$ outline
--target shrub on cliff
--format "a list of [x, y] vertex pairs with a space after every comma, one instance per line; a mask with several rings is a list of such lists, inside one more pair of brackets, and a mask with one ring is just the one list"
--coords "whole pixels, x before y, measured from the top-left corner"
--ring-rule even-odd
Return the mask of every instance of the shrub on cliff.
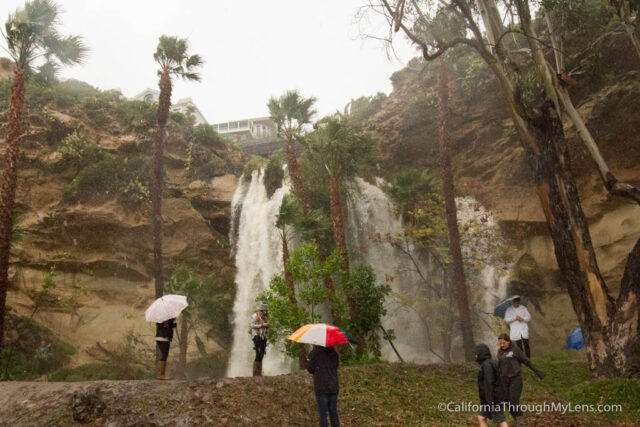
[[[68, 202], [102, 202], [116, 198], [125, 197], [120, 201], [131, 202], [137, 200], [141, 203], [145, 198], [140, 198], [140, 194], [146, 191], [133, 191], [133, 187], [144, 188], [148, 191], [152, 178], [152, 171], [149, 159], [141, 157], [129, 157], [105, 154], [104, 158], [98, 162], [82, 169], [65, 190], [64, 199]], [[128, 195], [135, 195], [130, 199]]]

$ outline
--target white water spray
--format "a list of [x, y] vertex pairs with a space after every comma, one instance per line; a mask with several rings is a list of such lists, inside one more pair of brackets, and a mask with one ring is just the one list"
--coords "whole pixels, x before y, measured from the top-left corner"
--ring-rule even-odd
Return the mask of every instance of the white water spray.
[[[393, 204], [381, 187], [385, 182], [380, 180], [374, 185], [358, 178], [352, 186], [351, 196], [346, 200], [348, 211], [346, 227], [349, 254], [354, 260], [372, 265], [379, 283], [387, 283], [393, 289], [385, 304], [387, 313], [382, 322], [384, 327], [395, 331], [396, 338], [394, 343], [404, 360], [419, 363], [442, 362], [441, 333], [430, 316], [434, 306], [434, 293], [425, 287], [424, 280], [439, 280], [429, 276], [438, 273], [428, 256], [420, 255], [410, 241], [402, 248], [389, 244], [388, 238], [400, 235], [403, 228], [402, 220], [397, 216]], [[250, 317], [255, 309], [255, 297], [268, 287], [271, 276], [282, 272], [282, 254], [281, 239], [275, 224], [282, 198], [290, 189], [286, 183], [269, 199], [266, 194], [262, 174], [255, 170], [249, 184], [243, 183], [237, 189], [232, 201], [233, 225], [230, 241], [235, 242], [237, 291], [234, 307], [234, 336], [227, 376], [249, 375], [253, 358], [252, 343], [248, 334]], [[480, 272], [478, 303], [482, 323], [477, 332], [478, 338], [488, 343], [495, 338], [491, 330], [491, 312], [496, 302], [505, 296], [509, 277], [493, 265], [487, 265]], [[475, 238], [467, 242], [476, 251], [483, 248], [488, 249], [487, 240], [497, 228], [497, 220], [472, 198], [457, 198], [459, 220], [463, 229], [470, 224], [481, 229], [482, 233], [474, 233]], [[270, 375], [293, 371], [294, 361], [287, 358], [279, 348], [269, 347], [264, 362], [265, 374]], [[398, 359], [386, 340], [382, 346], [382, 357], [391, 361]], [[452, 341], [454, 348], [461, 345], [458, 337]], [[414, 253], [413, 261], [406, 252]], [[454, 337], [459, 335], [454, 327]]]
[[[290, 190], [286, 184], [275, 192], [271, 198], [267, 197], [262, 171], [253, 171], [250, 183], [241, 182], [234, 195], [232, 202], [232, 213], [239, 209], [235, 258], [237, 271], [236, 276], [237, 289], [234, 304], [234, 323], [233, 342], [227, 372], [228, 377], [246, 376], [250, 375], [254, 356], [253, 345], [249, 332], [251, 315], [255, 312], [257, 296], [268, 288], [272, 276], [282, 272], [282, 242], [275, 223], [283, 197]], [[266, 355], [263, 361], [264, 375], [275, 375], [291, 371], [291, 363], [278, 347], [268, 346]], [[235, 233], [232, 226], [231, 232]]]

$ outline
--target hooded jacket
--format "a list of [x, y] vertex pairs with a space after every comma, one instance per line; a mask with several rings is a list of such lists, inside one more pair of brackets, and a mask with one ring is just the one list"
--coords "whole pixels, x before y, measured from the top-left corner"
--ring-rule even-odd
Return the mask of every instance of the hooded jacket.
[[477, 377], [480, 402], [483, 405], [499, 403], [501, 399], [501, 385], [496, 364], [492, 361], [490, 351], [487, 345], [483, 344], [479, 344], [474, 347], [474, 354], [477, 362], [480, 366], [480, 370]]
[[309, 355], [309, 359], [307, 369], [309, 373], [313, 374], [314, 382], [314, 391], [316, 395], [333, 394], [338, 394], [339, 390], [338, 374], [339, 358], [337, 353], [333, 347], [324, 347], [316, 346]]
[[505, 350], [500, 349], [498, 353], [498, 360], [500, 376], [511, 378], [521, 375], [521, 364], [524, 364], [530, 368], [541, 380], [545, 376], [535, 367], [518, 346], [511, 343], [509, 347]]

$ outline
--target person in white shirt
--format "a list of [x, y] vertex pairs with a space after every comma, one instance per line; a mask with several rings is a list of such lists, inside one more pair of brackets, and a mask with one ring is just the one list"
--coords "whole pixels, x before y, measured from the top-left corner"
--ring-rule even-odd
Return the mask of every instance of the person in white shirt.
[[510, 337], [514, 344], [521, 348], [528, 358], [530, 358], [529, 336], [528, 323], [531, 319], [531, 316], [526, 307], [520, 303], [520, 298], [518, 297], [513, 300], [513, 305], [506, 310], [504, 319], [510, 327]]

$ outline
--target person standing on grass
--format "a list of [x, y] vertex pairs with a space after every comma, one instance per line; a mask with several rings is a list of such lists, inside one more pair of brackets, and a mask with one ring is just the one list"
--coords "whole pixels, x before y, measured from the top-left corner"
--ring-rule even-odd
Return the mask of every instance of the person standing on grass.
[[333, 347], [314, 346], [314, 348], [310, 354], [307, 369], [309, 373], [313, 374], [314, 382], [314, 390], [316, 397], [320, 427], [327, 427], [327, 411], [329, 414], [332, 427], [338, 427], [340, 424], [337, 409], [337, 400], [339, 389], [338, 372], [339, 358], [337, 353]]
[[501, 405], [502, 399], [502, 388], [499, 375], [498, 368], [492, 359], [489, 347], [485, 344], [479, 344], [474, 347], [474, 354], [476, 361], [480, 366], [480, 370], [477, 377], [478, 383], [478, 387], [481, 409], [478, 419], [480, 427], [488, 427], [487, 420], [491, 420], [501, 427], [508, 427]]
[[529, 342], [529, 334], [528, 323], [531, 319], [531, 316], [526, 307], [527, 306], [522, 305], [519, 296], [513, 300], [513, 305], [506, 309], [504, 320], [509, 324], [511, 340], [525, 353], [527, 358], [531, 357]]
[[508, 334], [501, 334], [498, 338], [499, 345], [498, 358], [498, 365], [500, 377], [504, 390], [504, 398], [503, 402], [516, 421], [517, 427], [525, 427], [526, 423], [520, 407], [520, 399], [523, 387], [521, 372], [521, 363], [527, 366], [542, 380], [544, 376], [531, 362], [524, 354], [520, 348], [513, 344]]
[[158, 359], [157, 366], [156, 379], [161, 380], [169, 379], [166, 376], [166, 367], [170, 346], [173, 336], [173, 330], [176, 326], [176, 319], [174, 318], [161, 323], [156, 323], [156, 330], [157, 358]]
[[256, 312], [251, 317], [252, 338], [256, 355], [253, 365], [253, 376], [262, 376], [262, 361], [266, 353], [266, 348], [268, 336], [268, 332], [269, 324], [267, 318], [267, 303], [261, 302], [258, 306]]

